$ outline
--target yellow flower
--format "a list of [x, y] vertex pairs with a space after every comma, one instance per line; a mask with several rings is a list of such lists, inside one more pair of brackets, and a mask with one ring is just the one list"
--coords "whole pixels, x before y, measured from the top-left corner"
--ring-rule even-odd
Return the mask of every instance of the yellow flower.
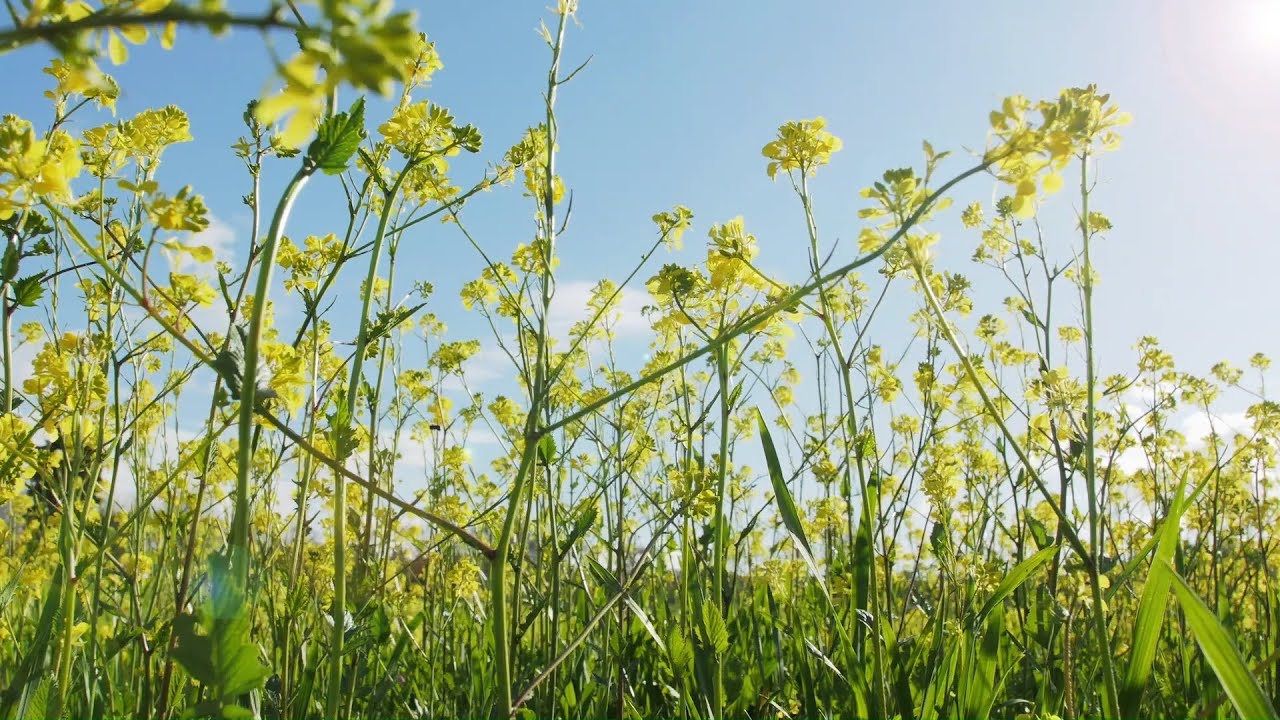
[[[412, 104], [402, 104], [389, 119], [378, 130], [390, 144], [407, 157], [415, 157], [438, 151], [450, 146], [453, 138], [454, 120], [446, 108], [425, 101]], [[460, 149], [454, 145], [445, 154], [456, 155]]]
[[310, 135], [323, 115], [326, 101], [326, 84], [319, 79], [320, 59], [316, 54], [304, 51], [299, 53], [279, 70], [285, 82], [284, 88], [274, 95], [263, 99], [255, 105], [255, 117], [264, 125], [272, 125], [287, 115], [291, 115], [279, 137], [280, 143], [289, 148], [299, 148]]
[[83, 644], [83, 637], [89, 628], [88, 622], [78, 622], [73, 625], [71, 632], [71, 644], [74, 646], [78, 646]]
[[807, 175], [813, 174], [817, 167], [828, 163], [832, 154], [842, 148], [841, 140], [826, 130], [825, 118], [818, 117], [814, 119], [786, 123], [779, 128], [777, 139], [767, 144], [762, 151], [763, 155], [771, 160], [767, 167], [767, 175], [773, 180], [779, 170], [785, 171], [798, 170]]

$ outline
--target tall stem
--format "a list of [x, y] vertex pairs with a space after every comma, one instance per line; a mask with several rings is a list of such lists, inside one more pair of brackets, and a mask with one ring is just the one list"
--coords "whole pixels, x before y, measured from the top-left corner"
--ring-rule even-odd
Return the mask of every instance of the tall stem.
[[[715, 353], [720, 392], [720, 416], [719, 461], [717, 467], [716, 507], [713, 526], [715, 530], [714, 544], [713, 601], [715, 610], [723, 618], [725, 610], [724, 583], [726, 556], [725, 544], [727, 532], [725, 512], [728, 459], [729, 451], [730, 393], [730, 377], [728, 357], [729, 346], [721, 346]], [[712, 690], [712, 710], [716, 717], [722, 716], [724, 703], [723, 660], [717, 652], [713, 657], [714, 674]]]
[[[821, 275], [818, 234], [808, 187], [806, 167], [800, 169], [800, 192], [810, 244], [811, 269], [819, 296], [822, 322], [839, 364], [839, 375], [845, 403], [844, 427], [846, 447], [854, 447], [854, 467], [856, 471], [862, 506], [862, 517], [874, 524], [878, 515], [871, 512], [871, 500], [867, 482], [862, 447], [859, 440], [855, 401], [851, 374], [834, 321], [825, 283]], [[887, 696], [885, 692], [883, 651], [878, 629], [871, 633], [874, 687], [872, 698], [876, 705], [872, 712], [887, 715]], [[868, 535], [871, 545], [868, 550], [873, 556], [867, 567], [869, 608], [861, 608], [868, 610], [878, 624], [880, 618], [878, 574], [874, 557], [875, 532], [872, 528]], [[846, 474], [850, 471], [846, 463]]]
[[503, 524], [490, 570], [490, 614], [497, 684], [494, 717], [505, 718], [511, 715], [513, 697], [509, 639], [506, 578], [507, 560], [521, 500], [531, 473], [541, 437], [548, 431], [538, 431], [548, 393], [547, 318], [553, 292], [553, 271], [554, 245], [556, 236], [555, 161], [557, 130], [554, 109], [559, 82], [559, 64], [568, 17], [568, 11], [561, 13], [555, 39], [552, 45], [552, 57], [546, 94], [546, 154], [541, 202], [542, 259], [541, 310], [538, 321], [533, 382], [530, 386], [530, 405], [524, 429], [524, 444], [521, 461], [508, 500]]
[[[342, 652], [345, 636], [346, 576], [346, 504], [345, 475], [335, 472], [333, 523], [334, 531], [334, 570], [332, 616], [333, 623], [331, 639], [325, 717], [337, 718], [342, 681]], [[355, 402], [362, 378], [362, 368], [368, 344], [369, 315], [372, 303], [377, 270], [389, 220], [395, 206], [394, 200], [405, 179], [419, 160], [409, 160], [385, 198], [371, 252], [362, 299], [359, 327], [345, 399], [347, 410], [342, 416], [345, 427], [335, 429], [341, 437], [348, 435], [354, 422]], [[337, 460], [345, 462], [350, 450], [343, 448]], [[378, 481], [371, 476], [371, 484]]]
[[1089, 225], [1088, 150], [1087, 146], [1081, 156], [1081, 172], [1080, 187], [1082, 202], [1080, 224], [1083, 246], [1082, 282], [1086, 372], [1085, 475], [1088, 501], [1091, 559], [1089, 573], [1093, 606], [1094, 627], [1097, 634], [1104, 675], [1104, 703], [1109, 717], [1120, 718], [1118, 689], [1107, 624], [1105, 603], [1103, 598], [1099, 576], [1099, 551], [1101, 544], [1099, 525], [1099, 502], [1097, 497], [1095, 428], [1096, 424], [1095, 373], [1092, 299], [1093, 285], [1093, 272], [1090, 255], [1091, 235]]
[[[244, 366], [241, 377], [237, 459], [237, 473], [230, 543], [242, 587], [248, 587], [250, 507], [249, 502], [249, 480], [253, 455], [252, 440], [257, 376], [262, 328], [277, 248], [294, 201], [315, 169], [312, 165], [304, 162], [303, 166], [297, 171], [286, 188], [274, 215], [262, 253], [251, 318], [245, 343]], [[235, 557], [235, 552], [244, 553], [239, 557]]]

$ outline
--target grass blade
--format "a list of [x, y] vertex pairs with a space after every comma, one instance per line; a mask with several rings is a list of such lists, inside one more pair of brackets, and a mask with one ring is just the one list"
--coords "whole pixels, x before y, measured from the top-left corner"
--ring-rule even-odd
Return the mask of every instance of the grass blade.
[[1136, 718], [1144, 690], [1151, 677], [1156, 650], [1166, 610], [1171, 576], [1168, 564], [1172, 559], [1178, 538], [1183, 500], [1183, 487], [1180, 486], [1166, 518], [1159, 532], [1156, 556], [1149, 571], [1138, 609], [1134, 628], [1130, 661], [1120, 692], [1120, 705], [1122, 716]]
[[785, 525], [793, 538], [798, 552], [813, 576], [825, 590], [825, 583], [814, 559], [811, 546], [804, 531], [800, 516], [792, 496], [785, 482], [774, 443], [762, 413], [757, 409], [757, 418], [764, 452], [776, 503]]
[[997, 605], [1026, 581], [1043, 566], [1049, 562], [1058, 550], [1057, 546], [1052, 546], [1040, 551], [1025, 560], [1013, 568], [1005, 577], [993, 592], [976, 616], [977, 623], [981, 623], [992, 610]]
[[1183, 580], [1169, 567], [1167, 571], [1172, 581], [1172, 587], [1183, 610], [1187, 623], [1210, 665], [1240, 716], [1248, 720], [1280, 719], [1272, 705], [1249, 670], [1227, 632], [1213, 612]]
[[996, 694], [996, 680], [998, 676], [998, 663], [1000, 644], [1004, 630], [1004, 614], [997, 604], [987, 619], [986, 626], [980, 643], [977, 647], [976, 657], [970, 659], [975, 663], [971, 684], [965, 695], [966, 704], [964, 717], [985, 720], [988, 716]]

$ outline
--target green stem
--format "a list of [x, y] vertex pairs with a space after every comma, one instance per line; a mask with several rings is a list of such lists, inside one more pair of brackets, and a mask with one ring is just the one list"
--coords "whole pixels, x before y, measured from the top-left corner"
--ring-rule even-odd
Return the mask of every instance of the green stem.
[[[725, 610], [724, 579], [726, 556], [725, 543], [727, 532], [725, 512], [729, 440], [730, 402], [730, 378], [727, 346], [721, 346], [715, 353], [718, 379], [720, 384], [720, 417], [719, 460], [717, 468], [716, 504], [713, 527], [715, 528], [714, 547], [713, 600], [715, 611], [723, 618]], [[713, 656], [714, 678], [712, 688], [712, 711], [715, 717], [722, 717], [724, 707], [723, 658], [717, 652]]]
[[1082, 201], [1080, 226], [1082, 234], [1083, 250], [1082, 280], [1086, 373], [1086, 431], [1085, 472], [1089, 513], [1091, 562], [1089, 568], [1095, 632], [1097, 633], [1104, 675], [1104, 702], [1108, 716], [1118, 720], [1120, 716], [1118, 688], [1110, 640], [1107, 628], [1106, 609], [1099, 578], [1099, 550], [1101, 543], [1096, 477], [1096, 418], [1094, 340], [1092, 303], [1093, 283], [1090, 253], [1091, 235], [1089, 227], [1088, 148], [1081, 154], [1081, 174], [1080, 185]]
[[73, 638], [75, 622], [76, 592], [77, 576], [75, 561], [74, 544], [71, 540], [74, 495], [69, 494], [62, 515], [61, 527], [63, 535], [63, 564], [67, 579], [62, 598], [62, 635], [58, 665], [58, 687], [53, 716], [58, 717], [64, 708], [70, 683], [70, 674], [73, 652]]
[[[345, 636], [346, 576], [346, 504], [345, 475], [335, 472], [333, 524], [334, 530], [334, 570], [332, 615], [333, 623], [331, 641], [325, 717], [337, 718], [342, 681], [342, 652]], [[355, 402], [362, 378], [362, 368], [367, 348], [369, 315], [372, 303], [377, 270], [389, 220], [395, 206], [394, 199], [405, 179], [418, 162], [415, 158], [407, 163], [386, 196], [373, 243], [362, 299], [359, 327], [345, 400], [347, 409], [343, 418], [346, 427], [336, 428], [339, 437], [347, 436], [354, 422]], [[338, 460], [345, 461], [350, 449], [340, 448]], [[371, 476], [370, 482], [376, 485], [377, 480]]]
[[[820, 276], [818, 234], [808, 187], [806, 167], [800, 169], [800, 192], [810, 243], [811, 270], [819, 282], [817, 288], [822, 312], [820, 317], [839, 364], [841, 385], [845, 398], [845, 419], [846, 447], [853, 446], [862, 507], [862, 517], [874, 524], [876, 517], [871, 511], [871, 504], [866, 476], [862, 446], [859, 440], [855, 401], [851, 374], [836, 327], [825, 284]], [[878, 629], [873, 629], [871, 634], [874, 682], [873, 699], [876, 704], [872, 709], [875, 714], [888, 714], [888, 699], [885, 693], [883, 649]], [[868, 596], [870, 608], [863, 608], [870, 612], [876, 623], [880, 621], [878, 574], [874, 557], [875, 531], [868, 529], [872, 559], [868, 564]], [[849, 471], [846, 464], [846, 478]]]
[[895, 245], [944, 194], [964, 180], [985, 171], [1002, 157], [993, 156], [948, 181], [927, 197], [920, 206], [881, 247], [826, 274], [818, 277], [740, 321], [703, 345], [674, 361], [551, 423], [542, 430], [543, 434], [562, 428], [596, 412], [619, 398], [626, 396], [699, 358], [707, 355], [736, 338], [761, 326], [775, 315], [791, 307], [823, 285], [843, 277], [854, 270], [875, 261]]
[[1026, 451], [1008, 426], [986, 389], [969, 356], [964, 350], [947, 320], [939, 302], [928, 282], [929, 274], [919, 259], [913, 256], [911, 262], [921, 285], [923, 295], [937, 321], [942, 334], [957, 356], [968, 378], [976, 389], [988, 414], [995, 423], [1039, 492], [1054, 513], [1059, 523], [1059, 527], [1071, 546], [1091, 572], [1094, 565], [1091, 555], [1084, 545], [1061, 506], [1041, 478], [1038, 471]]
[[233, 552], [243, 552], [239, 560], [239, 579], [243, 588], [248, 586], [250, 508], [249, 497], [249, 483], [253, 454], [252, 444], [257, 374], [262, 330], [277, 248], [294, 201], [315, 169], [310, 163], [305, 163], [295, 174], [286, 188], [274, 215], [262, 252], [251, 317], [244, 349], [244, 367], [241, 376], [237, 458], [237, 475], [234, 499], [234, 512], [231, 525], [230, 546]]
[[3, 380], [4, 384], [3, 407], [0, 407], [0, 412], [7, 413], [11, 412], [13, 407], [12, 364], [12, 342], [11, 337], [12, 313], [8, 301], [9, 283], [4, 283], [0, 288], [0, 312], [3, 316], [2, 340], [3, 346]]
[[539, 317], [533, 382], [530, 386], [530, 405], [526, 421], [521, 461], [508, 501], [504, 520], [490, 572], [491, 616], [497, 683], [494, 717], [507, 718], [512, 714], [513, 693], [510, 655], [510, 638], [507, 626], [507, 593], [506, 582], [507, 560], [521, 500], [536, 457], [540, 439], [548, 433], [538, 431], [539, 419], [549, 395], [548, 329], [547, 318], [552, 296], [554, 246], [556, 235], [555, 210], [555, 153], [557, 130], [554, 109], [559, 82], [558, 70], [569, 13], [561, 13], [556, 36], [552, 46], [552, 62], [549, 70], [546, 97], [546, 155], [541, 202], [541, 220], [543, 260], [541, 290], [542, 311]]

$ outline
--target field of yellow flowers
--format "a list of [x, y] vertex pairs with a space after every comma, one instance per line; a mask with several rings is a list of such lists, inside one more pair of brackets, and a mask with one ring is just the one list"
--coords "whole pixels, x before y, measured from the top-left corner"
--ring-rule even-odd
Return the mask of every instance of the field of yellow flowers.
[[[0, 47], [16, 54], [52, 47], [46, 116], [0, 120], [0, 306], [4, 360], [0, 428], [0, 718], [250, 717], [1275, 718], [1280, 692], [1279, 408], [1260, 383], [1271, 362], [1260, 354], [1200, 377], [1181, 370], [1153, 338], [1141, 339], [1136, 368], [1102, 368], [1095, 362], [1094, 247], [1112, 228], [1094, 196], [1094, 157], [1117, 149], [1128, 116], [1097, 87], [1070, 88], [1048, 99], [1005, 98], [968, 155], [924, 147], [918, 166], [889, 170], [862, 191], [856, 244], [833, 254], [815, 219], [813, 187], [843, 147], [821, 118], [785, 123], [763, 145], [759, 169], [794, 194], [809, 276], [787, 283], [756, 263], [761, 246], [741, 217], [707, 224], [704, 262], [661, 265], [659, 253], [693, 239], [694, 213], [682, 205], [653, 214], [652, 244], [621, 285], [601, 280], [587, 299], [587, 320], [553, 332], [558, 244], [573, 198], [557, 171], [559, 97], [581, 67], [561, 62], [577, 3], [560, 0], [540, 29], [548, 57], [544, 118], [476, 177], [455, 177], [453, 158], [483, 152], [481, 132], [426, 98], [440, 59], [411, 16], [384, 3], [334, 0], [244, 14], [217, 1], [12, 2]], [[112, 108], [121, 90], [98, 62], [126, 63], [130, 45], [179, 42], [178, 31], [295, 34], [298, 46], [275, 67], [274, 89], [246, 110], [239, 157], [254, 243], [235, 267], [188, 238], [210, 224], [200, 190], [156, 181], [166, 150], [193, 139], [184, 110], [163, 106], [79, 132], [66, 121], [86, 107]], [[447, 334], [422, 268], [397, 264], [401, 240], [426, 220], [444, 221], [482, 256], [485, 270], [464, 285], [460, 299], [511, 365], [506, 394], [468, 391], [465, 374], [482, 345]], [[523, 194], [532, 220], [530, 239], [495, 257], [473, 240], [463, 208], [480, 192]], [[345, 192], [347, 221], [324, 235], [290, 235], [294, 201], [319, 184]], [[647, 290], [650, 345], [641, 365], [619, 356], [615, 336], [623, 287]], [[1246, 426], [1185, 438], [1171, 419], [1185, 409], [1211, 417], [1223, 392], [1251, 397]], [[880, 344], [881, 285], [910, 287], [909, 352]], [[964, 275], [936, 263], [934, 222], [958, 216], [975, 263]], [[952, 188], [984, 179], [999, 187], [992, 203], [951, 207]], [[396, 463], [408, 445], [426, 448], [426, 484], [406, 485]], [[1046, 243], [1040, 210], [1056, 202], [1079, 212]], [[277, 323], [273, 301], [287, 296], [304, 307], [300, 322]], [[981, 307], [969, 276], [1008, 295], [1003, 305]], [[385, 118], [343, 92], [398, 98]], [[492, 457], [475, 457], [467, 438], [482, 431], [498, 438]]]

